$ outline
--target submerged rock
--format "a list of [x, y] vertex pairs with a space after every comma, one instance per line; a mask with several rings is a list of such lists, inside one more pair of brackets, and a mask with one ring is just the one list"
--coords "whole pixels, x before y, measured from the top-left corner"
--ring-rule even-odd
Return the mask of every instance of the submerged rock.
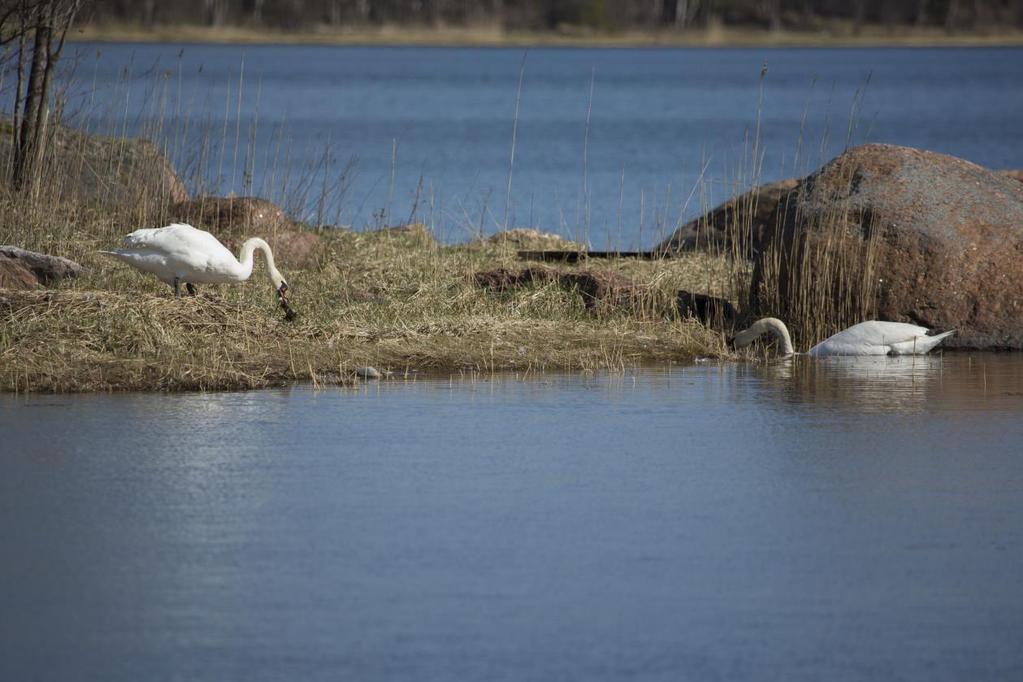
[[850, 149], [805, 179], [784, 200], [777, 225], [769, 226], [759, 244], [751, 286], [750, 309], [757, 314], [797, 315], [816, 304], [811, 293], [847, 311], [872, 311], [877, 319], [910, 322], [937, 330], [957, 329], [958, 333], [944, 344], [949, 347], [1022, 349], [1023, 337], [1023, 183], [965, 160], [932, 152], [884, 144], [870, 144]]
[[64, 279], [74, 278], [80, 275], [82, 271], [81, 265], [69, 259], [26, 250], [15, 246], [5, 245], [0, 245], [0, 257], [13, 262], [31, 273], [38, 282], [49, 285]]

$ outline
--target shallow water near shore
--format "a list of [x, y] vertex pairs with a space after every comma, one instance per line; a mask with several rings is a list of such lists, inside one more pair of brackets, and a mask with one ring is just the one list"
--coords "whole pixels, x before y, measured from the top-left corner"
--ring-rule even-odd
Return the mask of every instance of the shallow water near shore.
[[356, 388], [316, 390], [308, 386], [250, 393], [0, 396], [0, 544], [0, 679], [108, 679], [349, 679], [357, 680], [564, 679], [1007, 680], [1023, 677], [1023, 355], [960, 354], [916, 358], [834, 359], [643, 369], [620, 374], [469, 377], [371, 383]]

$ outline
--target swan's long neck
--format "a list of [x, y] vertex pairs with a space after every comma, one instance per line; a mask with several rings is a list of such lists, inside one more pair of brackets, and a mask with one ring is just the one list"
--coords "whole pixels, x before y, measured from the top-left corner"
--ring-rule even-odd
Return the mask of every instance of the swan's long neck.
[[254, 252], [257, 248], [262, 252], [266, 260], [268, 277], [277, 289], [283, 281], [283, 277], [276, 268], [274, 258], [270, 246], [263, 240], [259, 238], [250, 238], [242, 245], [239, 257], [239, 263], [240, 267], [239, 278], [243, 280], [250, 278], [253, 268]]
[[776, 318], [763, 318], [755, 322], [747, 329], [736, 334], [734, 341], [736, 347], [742, 347], [751, 343], [757, 338], [766, 333], [771, 333], [780, 342], [782, 355], [794, 355], [794, 351], [789, 333], [783, 322]]

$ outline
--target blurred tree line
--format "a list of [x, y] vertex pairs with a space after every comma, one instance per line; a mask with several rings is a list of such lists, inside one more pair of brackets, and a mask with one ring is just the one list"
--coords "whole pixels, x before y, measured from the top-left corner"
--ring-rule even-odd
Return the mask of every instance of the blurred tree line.
[[491, 25], [513, 30], [556, 30], [570, 25], [601, 30], [669, 30], [698, 29], [713, 25], [772, 30], [818, 30], [837, 20], [848, 22], [854, 32], [865, 25], [939, 27], [951, 32], [1015, 27], [1023, 29], [1023, 0], [173, 0], [91, 0], [83, 19], [96, 22], [113, 21], [151, 26], [157, 24], [190, 24], [216, 27], [234, 25], [288, 29], [299, 29], [316, 25], [361, 26], [380, 24], [421, 25]]

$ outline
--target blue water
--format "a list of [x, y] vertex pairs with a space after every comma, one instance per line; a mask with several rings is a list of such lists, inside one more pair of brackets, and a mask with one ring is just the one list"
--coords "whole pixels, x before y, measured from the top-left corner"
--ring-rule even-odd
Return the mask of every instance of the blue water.
[[0, 396], [0, 680], [554, 680], [1017, 680], [1023, 677], [1023, 367], [1017, 355], [958, 354], [923, 358], [796, 361], [629, 371], [622, 375], [504, 376], [394, 382], [344, 389], [165, 395]]
[[[74, 44], [68, 49], [75, 66], [67, 112], [71, 122], [94, 131], [151, 135], [162, 142], [194, 190], [261, 194], [314, 221], [363, 228], [418, 219], [428, 222], [442, 239], [454, 242], [509, 226], [532, 225], [604, 247], [649, 247], [683, 220], [719, 202], [754, 179], [768, 180], [805, 174], [852, 142], [878, 141], [920, 147], [959, 156], [993, 168], [1023, 167], [1023, 49], [529, 49], [255, 46]], [[518, 78], [525, 57], [510, 196], [508, 190]]]

